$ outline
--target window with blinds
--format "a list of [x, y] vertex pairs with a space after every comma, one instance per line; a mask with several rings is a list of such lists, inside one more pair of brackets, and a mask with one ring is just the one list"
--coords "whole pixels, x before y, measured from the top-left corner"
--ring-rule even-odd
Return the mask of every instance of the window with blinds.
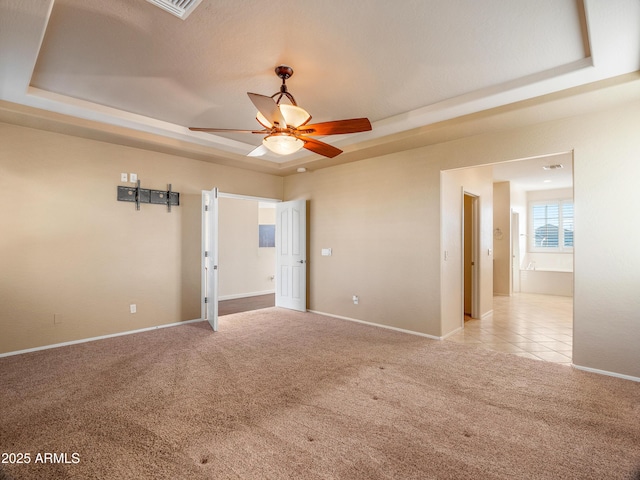
[[533, 202], [530, 206], [530, 229], [529, 233], [530, 241], [530, 251], [554, 252], [572, 251], [574, 243], [574, 208], [572, 200], [559, 200], [555, 201]]

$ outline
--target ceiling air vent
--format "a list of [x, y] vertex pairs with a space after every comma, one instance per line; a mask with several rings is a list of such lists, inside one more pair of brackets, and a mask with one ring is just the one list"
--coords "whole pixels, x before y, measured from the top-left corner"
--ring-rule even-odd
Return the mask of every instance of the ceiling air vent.
[[182, 19], [186, 19], [191, 12], [200, 4], [202, 0], [146, 0], [150, 3], [153, 4], [166, 11]]
[[549, 170], [562, 169], [564, 165], [560, 164], [556, 164], [554, 165], [546, 165], [542, 167], [545, 170]]

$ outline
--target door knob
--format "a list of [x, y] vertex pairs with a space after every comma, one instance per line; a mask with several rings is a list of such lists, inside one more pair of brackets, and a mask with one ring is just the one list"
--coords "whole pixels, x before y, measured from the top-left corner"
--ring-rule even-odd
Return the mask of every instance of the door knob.
[[305, 260], [301, 260], [297, 261], [297, 263], [304, 264], [305, 262]]

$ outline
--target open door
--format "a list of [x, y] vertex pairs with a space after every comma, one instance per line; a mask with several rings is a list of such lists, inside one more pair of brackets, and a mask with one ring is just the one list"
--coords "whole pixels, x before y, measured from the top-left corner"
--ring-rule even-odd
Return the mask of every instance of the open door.
[[279, 203], [276, 206], [276, 306], [301, 311], [306, 311], [306, 267], [307, 263], [306, 248], [306, 200], [299, 200]]
[[202, 280], [202, 318], [207, 320], [214, 331], [218, 331], [218, 215], [218, 188], [208, 191], [203, 191], [202, 196], [202, 253], [203, 257]]

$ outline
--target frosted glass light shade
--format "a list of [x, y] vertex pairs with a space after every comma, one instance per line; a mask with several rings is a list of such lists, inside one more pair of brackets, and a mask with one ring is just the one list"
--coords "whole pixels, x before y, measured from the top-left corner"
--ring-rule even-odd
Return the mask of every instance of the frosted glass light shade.
[[263, 126], [268, 129], [270, 129], [274, 126], [259, 112], [257, 112], [256, 116], [256, 120]]
[[[279, 106], [280, 111], [288, 127], [296, 128], [308, 122], [311, 118], [310, 114], [300, 107], [286, 104], [280, 105]], [[259, 111], [256, 116], [257, 121], [266, 128], [271, 129], [273, 126]]]
[[288, 126], [296, 128], [304, 124], [309, 121], [311, 117], [310, 114], [300, 107], [286, 104], [280, 106], [280, 110]]
[[269, 135], [263, 139], [263, 144], [272, 152], [282, 155], [288, 155], [294, 153], [299, 150], [304, 146], [304, 141], [301, 140], [291, 135], [284, 133], [279, 133], [275, 134]]

